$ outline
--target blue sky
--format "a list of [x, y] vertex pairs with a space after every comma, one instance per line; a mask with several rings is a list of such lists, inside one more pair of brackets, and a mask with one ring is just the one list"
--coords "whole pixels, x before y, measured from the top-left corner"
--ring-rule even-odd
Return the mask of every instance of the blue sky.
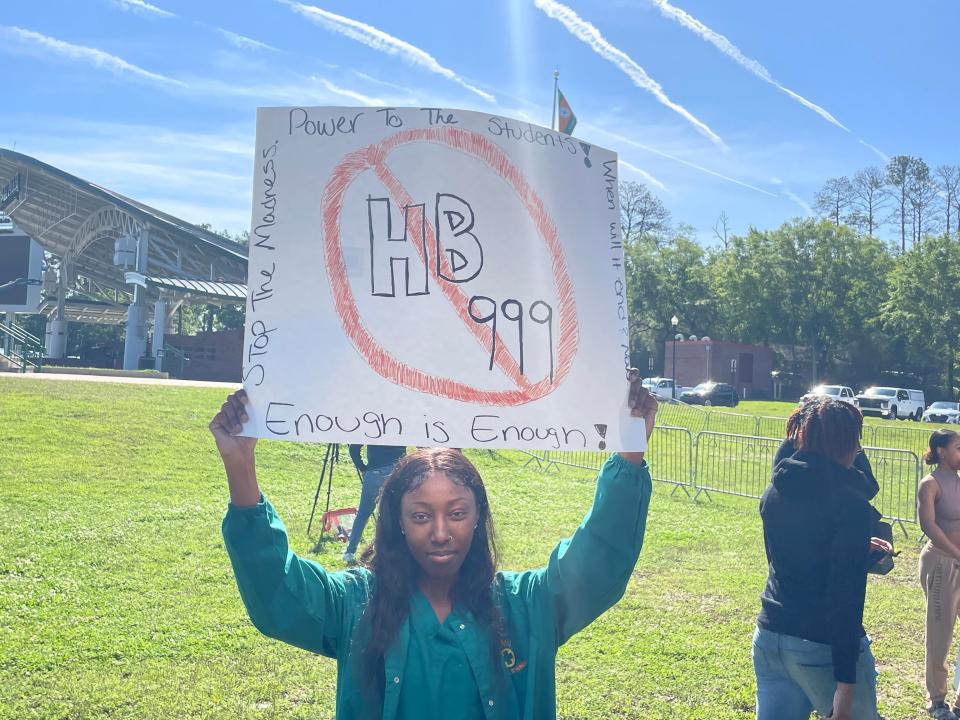
[[863, 0], [784, 2], [764, 0], [515, 0], [389, 2], [369, 0], [280, 1], [162, 0], [34, 0], [30, 3], [5, 2], [0, 20], [0, 75], [4, 80], [0, 146], [12, 148], [184, 218], [237, 232], [249, 226], [255, 107], [270, 105], [405, 105], [462, 108], [519, 117], [549, 126], [554, 66], [561, 71], [560, 85], [580, 121], [574, 135], [619, 152], [622, 178], [646, 182], [678, 220], [693, 225], [706, 244], [719, 213], [726, 212], [732, 233], [775, 226], [792, 217], [808, 214], [815, 192], [827, 178], [884, 163], [883, 155], [915, 154], [932, 166], [960, 163], [956, 126], [960, 112], [951, 39], [960, 23], [960, 5], [954, 2], [880, 3]]

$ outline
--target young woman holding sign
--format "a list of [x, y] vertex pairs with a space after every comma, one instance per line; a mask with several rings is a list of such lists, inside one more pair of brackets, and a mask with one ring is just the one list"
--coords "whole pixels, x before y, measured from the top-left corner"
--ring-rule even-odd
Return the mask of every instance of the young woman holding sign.
[[[255, 439], [235, 436], [246, 419], [243, 390], [231, 395], [210, 424], [227, 473], [231, 501], [222, 529], [242, 598], [254, 625], [268, 636], [338, 660], [336, 717], [341, 720], [376, 718], [541, 720], [555, 717], [555, 655], [560, 645], [621, 599], [641, 549], [652, 484], [642, 452], [611, 455], [599, 473], [593, 507], [572, 537], [558, 544], [544, 568], [523, 572], [497, 572], [492, 515], [481, 477], [460, 451], [426, 448], [403, 458], [383, 487], [374, 543], [363, 556], [363, 567], [333, 573], [289, 550], [285, 528], [260, 490], [255, 473]], [[628, 400], [633, 417], [644, 419], [648, 439], [654, 425], [657, 404], [632, 370]]]

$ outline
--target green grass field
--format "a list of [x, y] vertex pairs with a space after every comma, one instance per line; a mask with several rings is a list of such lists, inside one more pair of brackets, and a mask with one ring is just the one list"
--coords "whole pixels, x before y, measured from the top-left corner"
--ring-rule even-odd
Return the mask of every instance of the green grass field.
[[[332, 662], [261, 637], [245, 617], [218, 528], [226, 503], [225, 479], [205, 424], [223, 399], [221, 391], [210, 389], [0, 378], [0, 547], [0, 718], [157, 718], [332, 718], [335, 669]], [[658, 484], [651, 509], [646, 546], [623, 601], [561, 649], [558, 661], [558, 712], [562, 718], [752, 718], [754, 688], [749, 643], [766, 571], [756, 501], [717, 496], [713, 503], [694, 503]], [[543, 565], [557, 540], [576, 526], [592, 499], [592, 479], [569, 469], [554, 474], [523, 468], [519, 453], [470, 453], [487, 482], [499, 533], [503, 568], [519, 569]], [[870, 579], [865, 622], [878, 659], [881, 712], [888, 718], [922, 718], [923, 712], [923, 598], [915, 578], [919, 546], [905, 540], [893, 574]], [[305, 530], [324, 450], [321, 446], [262, 441], [259, 452], [261, 482], [286, 522], [294, 549], [337, 569], [342, 545], [326, 542], [316, 550]], [[360, 490], [356, 475], [346, 458], [336, 471], [332, 507], [355, 505]], [[743, 404], [737, 410], [785, 415], [793, 405]]]

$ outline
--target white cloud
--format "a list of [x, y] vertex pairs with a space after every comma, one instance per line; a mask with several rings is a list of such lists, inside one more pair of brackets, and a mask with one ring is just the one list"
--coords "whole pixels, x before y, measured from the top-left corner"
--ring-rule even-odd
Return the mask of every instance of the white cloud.
[[784, 188], [782, 191], [783, 195], [795, 203], [799, 207], [800, 207], [807, 216], [814, 216], [815, 212], [810, 205], [797, 195], [788, 189]]
[[277, 49], [267, 44], [239, 34], [220, 28], [215, 28], [218, 32], [236, 47], [240, 49], [258, 51], [265, 50], [277, 52]]
[[714, 46], [727, 56], [756, 76], [785, 93], [793, 99], [819, 115], [824, 119], [837, 127], [849, 132], [847, 128], [825, 109], [779, 83], [761, 63], [744, 55], [740, 50], [724, 36], [716, 32], [686, 12], [670, 4], [668, 0], [652, 0], [664, 16], [677, 22]]
[[112, 0], [114, 5], [125, 11], [130, 11], [144, 16], [163, 17], [175, 17], [174, 13], [162, 9], [142, 0]]
[[782, 180], [778, 177], [771, 177], [770, 182], [780, 188], [782, 196], [790, 200], [803, 210], [804, 214], [808, 216], [814, 216], [816, 214], [811, 206], [799, 196], [785, 186]]
[[619, 157], [618, 161], [620, 165], [643, 178], [645, 181], [663, 191], [667, 190], [665, 184], [646, 171]]
[[38, 48], [46, 52], [89, 64], [95, 67], [109, 70], [119, 75], [128, 75], [174, 87], [186, 88], [186, 83], [142, 68], [126, 61], [121, 58], [98, 49], [69, 43], [32, 31], [13, 26], [0, 26], [0, 36], [5, 35], [18, 41]]
[[719, 147], [726, 149], [722, 139], [711, 129], [682, 106], [671, 100], [664, 91], [661, 85], [648, 75], [644, 69], [625, 53], [608, 42], [594, 25], [578, 16], [572, 9], [554, 0], [534, 0], [536, 6], [549, 17], [558, 21], [565, 26], [568, 31], [591, 48], [598, 55], [613, 64], [632, 80], [634, 85], [649, 92], [661, 103], [681, 116]]
[[710, 169], [636, 141], [622, 135], [594, 126], [588, 126], [593, 130], [622, 143], [626, 144], [686, 166], [725, 181], [771, 197], [777, 197], [776, 194], [758, 187]]
[[342, 88], [327, 80], [322, 78], [321, 81], [325, 88], [331, 92], [347, 97], [369, 106], [381, 106], [386, 104], [382, 99], [363, 95], [353, 90]]
[[876, 147], [865, 141], [860, 138], [859, 143], [866, 147], [874, 153], [886, 163], [889, 163], [890, 157], [882, 151]]
[[17, 150], [86, 180], [194, 223], [209, 222], [217, 229], [226, 228], [233, 234], [249, 228], [255, 138], [247, 124], [226, 126], [204, 132], [180, 131], [154, 125], [92, 122], [70, 118], [71, 132], [69, 137], [61, 133], [66, 117], [22, 116], [11, 119], [17, 127], [30, 128], [30, 134], [20, 132]]
[[394, 83], [382, 80], [360, 71], [354, 70], [353, 72], [357, 77], [370, 83], [397, 90], [409, 95], [413, 95], [413, 91], [410, 89]]
[[452, 70], [443, 66], [427, 52], [368, 24], [327, 11], [318, 7], [287, 0], [277, 0], [289, 6], [294, 11], [325, 29], [338, 33], [378, 51], [394, 56], [399, 57], [409, 63], [444, 77], [460, 85], [488, 102], [496, 103], [496, 97], [467, 82]]

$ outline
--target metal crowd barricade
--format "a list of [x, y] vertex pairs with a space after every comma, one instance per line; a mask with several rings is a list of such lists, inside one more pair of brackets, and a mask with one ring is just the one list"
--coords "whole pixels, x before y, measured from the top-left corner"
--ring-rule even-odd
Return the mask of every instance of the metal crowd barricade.
[[528, 457], [522, 467], [526, 468], [533, 463], [536, 463], [537, 468], [543, 470], [545, 460], [539, 456], [536, 452], [532, 452], [524, 450], [518, 451], [523, 455]]
[[[679, 489], [689, 496], [694, 490], [693, 499], [717, 493], [759, 499], [769, 482], [774, 458], [782, 440], [782, 435], [774, 437], [705, 431], [693, 435], [688, 428], [658, 425], [654, 430], [647, 453], [655, 481], [673, 485], [672, 495]], [[864, 447], [881, 490], [873, 502], [885, 518], [898, 524], [906, 536], [905, 523], [917, 523], [917, 496], [922, 467], [918, 454], [909, 450], [870, 445]], [[597, 472], [609, 454], [595, 451], [551, 451], [524, 452], [529, 457], [524, 467], [534, 463], [542, 470], [559, 470], [561, 466]]]
[[685, 427], [655, 426], [646, 455], [649, 460], [653, 480], [674, 486], [671, 495], [680, 489], [689, 497], [692, 485], [694, 452], [692, 433]]
[[[864, 427], [864, 439], [870, 446], [908, 450], [922, 457], [929, 445], [929, 439], [934, 429], [905, 426], [902, 422], [894, 421], [886, 421], [881, 423], [870, 423]], [[869, 429], [869, 437], [866, 437]]]
[[696, 459], [694, 482], [695, 491], [694, 500], [704, 493], [709, 500], [712, 492], [758, 499], [769, 482], [774, 457], [781, 443], [781, 439], [707, 431], [698, 434], [695, 439]]
[[756, 430], [753, 434], [763, 437], [777, 438], [781, 440], [786, 437], [786, 427], [787, 417], [758, 416]]
[[706, 411], [701, 407], [691, 405], [681, 402], [669, 400], [662, 401], [658, 413], [658, 422], [663, 426], [687, 428], [693, 434], [707, 429], [706, 425], [709, 420], [710, 413]]
[[598, 472], [603, 463], [610, 454], [605, 452], [580, 450], [576, 451], [565, 451], [551, 450], [545, 451], [546, 461], [546, 470], [559, 469], [559, 466], [563, 466]]
[[[653, 480], [674, 486], [671, 495], [680, 489], [689, 496], [693, 473], [693, 436], [687, 428], [657, 425], [654, 429], [646, 455], [651, 467]], [[542, 471], [559, 470], [561, 466], [598, 472], [610, 453], [591, 451], [551, 451], [524, 452], [529, 458], [523, 467], [535, 463]]]
[[709, 411], [707, 415], [707, 421], [702, 431], [706, 431], [751, 436], [756, 435], [756, 417], [752, 415], [719, 411]]
[[918, 487], [921, 475], [921, 465], [919, 457], [913, 451], [867, 446], [864, 450], [871, 464], [875, 478], [880, 486], [880, 490], [873, 503], [884, 517], [898, 524], [906, 536], [905, 522], [917, 523], [917, 501]]

